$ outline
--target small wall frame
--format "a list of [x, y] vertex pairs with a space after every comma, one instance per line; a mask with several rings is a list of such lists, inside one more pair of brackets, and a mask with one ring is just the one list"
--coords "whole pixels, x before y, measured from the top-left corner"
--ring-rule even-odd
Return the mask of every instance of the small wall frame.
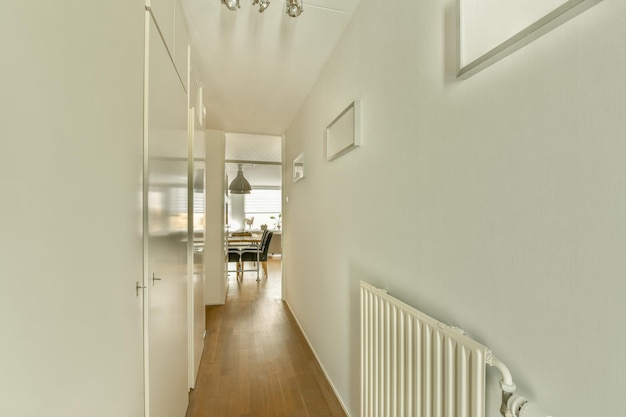
[[296, 182], [304, 178], [305, 174], [304, 167], [304, 153], [301, 153], [300, 155], [293, 160], [293, 182]]
[[326, 157], [329, 162], [360, 146], [361, 140], [360, 102], [355, 100], [346, 108], [330, 123], [326, 129]]

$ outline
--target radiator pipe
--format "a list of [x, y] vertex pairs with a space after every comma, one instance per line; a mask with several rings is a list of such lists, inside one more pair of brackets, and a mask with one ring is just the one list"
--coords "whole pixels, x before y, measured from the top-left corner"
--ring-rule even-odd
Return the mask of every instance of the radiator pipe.
[[515, 413], [510, 411], [509, 408], [509, 401], [510, 399], [513, 395], [513, 393], [502, 390], [502, 398], [500, 408], [500, 414], [504, 417], [517, 417]]
[[516, 390], [516, 386], [513, 381], [512, 376], [509, 370], [506, 365], [494, 356], [489, 352], [486, 359], [487, 364], [498, 369], [501, 373], [503, 377], [500, 384], [502, 390], [512, 394]]
[[488, 350], [486, 361], [487, 364], [496, 368], [500, 371], [503, 377], [500, 383], [502, 391], [502, 400], [500, 408], [500, 412], [503, 417], [554, 417], [541, 410], [537, 405], [529, 403], [527, 399], [514, 393], [517, 388], [513, 381], [512, 376], [506, 365], [499, 360]]
[[500, 385], [502, 392], [502, 399], [500, 408], [500, 412], [503, 417], [518, 417], [509, 408], [509, 401], [516, 389], [516, 385], [513, 381], [511, 373], [506, 365], [498, 359], [490, 352], [487, 353], [486, 363], [491, 366], [499, 370], [502, 375], [502, 379], [500, 381]]

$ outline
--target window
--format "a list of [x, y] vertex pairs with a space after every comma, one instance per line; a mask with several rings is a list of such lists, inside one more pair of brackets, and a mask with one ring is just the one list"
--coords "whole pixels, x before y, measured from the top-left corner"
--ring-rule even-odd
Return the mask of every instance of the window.
[[246, 219], [254, 218], [254, 222], [251, 229], [260, 229], [261, 225], [265, 224], [270, 229], [276, 229], [280, 224], [279, 214], [282, 212], [282, 193], [280, 189], [253, 189], [250, 194], [245, 195], [244, 204], [244, 214]]

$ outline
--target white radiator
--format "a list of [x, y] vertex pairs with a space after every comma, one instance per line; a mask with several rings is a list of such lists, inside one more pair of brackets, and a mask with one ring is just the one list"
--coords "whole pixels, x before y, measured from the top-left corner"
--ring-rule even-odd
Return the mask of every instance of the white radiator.
[[486, 362], [491, 353], [486, 347], [466, 336], [458, 329], [444, 324], [409, 306], [368, 284], [361, 282], [361, 417], [485, 417], [485, 396]]

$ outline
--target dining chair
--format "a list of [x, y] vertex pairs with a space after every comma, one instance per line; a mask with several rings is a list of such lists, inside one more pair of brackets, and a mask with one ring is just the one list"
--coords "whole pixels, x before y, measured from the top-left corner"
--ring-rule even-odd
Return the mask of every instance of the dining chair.
[[[228, 247], [228, 261], [229, 263], [233, 262], [236, 263], [236, 270], [229, 270], [229, 272], [237, 272], [237, 279], [241, 278], [243, 279], [244, 272], [257, 271], [257, 280], [259, 280], [259, 271], [258, 264], [256, 269], [252, 269], [246, 270], [243, 263], [242, 258], [242, 254], [244, 250], [250, 251], [250, 252], [255, 254], [261, 251], [261, 247], [267, 238], [268, 230], [264, 230], [260, 239], [258, 243], [248, 244], [248, 246], [243, 246], [237, 245]], [[265, 265], [265, 271], [268, 267]]]
[[236, 269], [234, 270], [230, 270], [229, 268], [228, 272], [236, 272], [237, 279], [239, 279], [240, 273], [243, 275], [242, 271], [240, 249], [236, 247], [229, 247], [228, 250], [228, 263], [235, 263], [236, 265]]
[[261, 264], [266, 278], [268, 277], [267, 263], [268, 251], [273, 234], [273, 232], [265, 230], [258, 248], [244, 248], [240, 249], [240, 261], [242, 265], [242, 270], [245, 262], [257, 262], [257, 282], [259, 279], [259, 267]]

